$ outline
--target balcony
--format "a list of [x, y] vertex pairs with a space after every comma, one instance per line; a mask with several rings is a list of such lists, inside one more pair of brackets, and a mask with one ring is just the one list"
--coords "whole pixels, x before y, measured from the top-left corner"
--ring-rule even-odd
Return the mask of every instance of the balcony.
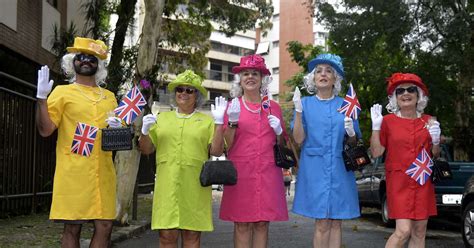
[[204, 70], [206, 78], [206, 79], [210, 80], [223, 82], [227, 82], [231, 83], [234, 77], [234, 75], [233, 73], [220, 71], [214, 70]]

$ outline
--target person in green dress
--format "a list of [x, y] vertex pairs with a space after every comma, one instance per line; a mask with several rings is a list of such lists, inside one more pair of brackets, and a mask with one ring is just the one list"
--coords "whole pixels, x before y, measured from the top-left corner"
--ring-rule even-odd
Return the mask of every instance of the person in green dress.
[[208, 91], [201, 85], [203, 80], [190, 69], [178, 75], [168, 86], [168, 90], [174, 93], [174, 99], [176, 103], [176, 111], [164, 112], [155, 117], [152, 113], [143, 117], [142, 133], [139, 140], [140, 149], [143, 154], [152, 154], [156, 149], [156, 177], [153, 202], [151, 229], [159, 231], [159, 244], [160, 248], [177, 247], [178, 237], [182, 237], [183, 247], [200, 247], [200, 241], [201, 231], [213, 231], [212, 216], [212, 188], [200, 186], [199, 176], [204, 162], [209, 159], [209, 155], [218, 156], [222, 154], [224, 146], [222, 125], [227, 102], [224, 97], [216, 97], [215, 104], [211, 106], [211, 111], [214, 118], [197, 111]]

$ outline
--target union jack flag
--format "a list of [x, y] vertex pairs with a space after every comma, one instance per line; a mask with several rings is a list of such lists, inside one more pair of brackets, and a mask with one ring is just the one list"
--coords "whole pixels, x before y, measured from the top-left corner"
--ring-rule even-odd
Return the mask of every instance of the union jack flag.
[[270, 100], [268, 94], [268, 89], [264, 89], [262, 94], [263, 96], [261, 102], [261, 106], [263, 110], [268, 112], [269, 110], [271, 114], [270, 104]]
[[405, 172], [405, 173], [416, 181], [421, 185], [425, 184], [429, 178], [432, 172], [433, 161], [432, 160], [425, 148], [424, 147], [415, 160]]
[[71, 152], [79, 154], [83, 156], [85, 156], [89, 157], [91, 154], [97, 134], [98, 128], [84, 123], [79, 122], [76, 127], [76, 128], [71, 148]]
[[144, 106], [146, 105], [146, 101], [137, 86], [134, 86], [124, 97], [117, 108], [114, 111], [118, 117], [124, 120], [127, 124], [131, 124], [135, 119], [139, 115], [140, 115], [142, 111]]
[[358, 117], [361, 111], [361, 107], [359, 102], [357, 98], [356, 92], [355, 92], [352, 84], [349, 84], [349, 89], [344, 99], [344, 101], [338, 111], [342, 113], [348, 117], [350, 117], [355, 120], [359, 118]]

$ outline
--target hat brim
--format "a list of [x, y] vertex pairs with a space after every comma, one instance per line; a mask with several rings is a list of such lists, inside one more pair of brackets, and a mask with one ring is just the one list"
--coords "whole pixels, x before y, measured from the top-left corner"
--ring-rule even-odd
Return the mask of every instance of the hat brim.
[[406, 83], [412, 83], [417, 86], [423, 90], [425, 95], [428, 96], [429, 94], [428, 90], [425, 84], [422, 83], [418, 81], [412, 80], [401, 80], [389, 85], [391, 86], [387, 89], [388, 95], [392, 95], [396, 88], [400, 85]]
[[207, 91], [204, 87], [197, 85], [189, 83], [183, 82], [173, 82], [168, 84], [168, 91], [172, 92], [178, 86], [182, 85], [189, 86], [195, 88], [205, 97], [207, 96]]
[[317, 65], [322, 64], [328, 64], [336, 70], [340, 76], [344, 77], [344, 72], [340, 70], [339, 66], [332, 61], [331, 60], [321, 59], [312, 59], [308, 64], [308, 72], [312, 72]]
[[232, 73], [237, 74], [244, 70], [252, 69], [260, 71], [263, 75], [271, 75], [270, 71], [267, 68], [263, 67], [250, 67], [246, 66], [244, 67], [238, 66], [234, 66], [232, 69]]
[[93, 55], [97, 57], [102, 60], [105, 60], [107, 57], [107, 55], [102, 55], [90, 50], [91, 49], [82, 48], [72, 47], [68, 47], [66, 48], [69, 53], [83, 53]]

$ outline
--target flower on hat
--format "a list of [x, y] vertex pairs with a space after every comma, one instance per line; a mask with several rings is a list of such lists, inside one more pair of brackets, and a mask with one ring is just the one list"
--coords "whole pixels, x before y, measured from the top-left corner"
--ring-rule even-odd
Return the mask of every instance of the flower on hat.
[[394, 73], [388, 78], [387, 79], [388, 84], [387, 87], [387, 91], [388, 95], [391, 95], [398, 85], [405, 83], [412, 83], [422, 89], [425, 95], [429, 95], [428, 89], [419, 76], [415, 74], [411, 73], [406, 73], [396, 72], [398, 73]]
[[344, 77], [344, 68], [343, 66], [341, 57], [337, 55], [328, 53], [326, 54], [321, 54], [319, 55], [308, 63], [308, 72], [309, 72], [313, 71], [316, 66], [320, 64], [328, 64], [332, 66], [339, 74], [340, 76]]
[[241, 57], [239, 66], [234, 66], [231, 71], [235, 74], [239, 73], [243, 70], [250, 69], [254, 69], [259, 71], [264, 75], [269, 75], [271, 74], [265, 64], [265, 60], [262, 56], [255, 54], [254, 55], [250, 55], [242, 57]]
[[97, 57], [102, 60], [105, 60], [107, 57], [107, 50], [108, 48], [103, 41], [90, 39], [90, 38], [77, 37], [74, 39], [74, 43], [72, 47], [67, 47], [67, 51], [71, 53], [84, 53], [93, 55]]

